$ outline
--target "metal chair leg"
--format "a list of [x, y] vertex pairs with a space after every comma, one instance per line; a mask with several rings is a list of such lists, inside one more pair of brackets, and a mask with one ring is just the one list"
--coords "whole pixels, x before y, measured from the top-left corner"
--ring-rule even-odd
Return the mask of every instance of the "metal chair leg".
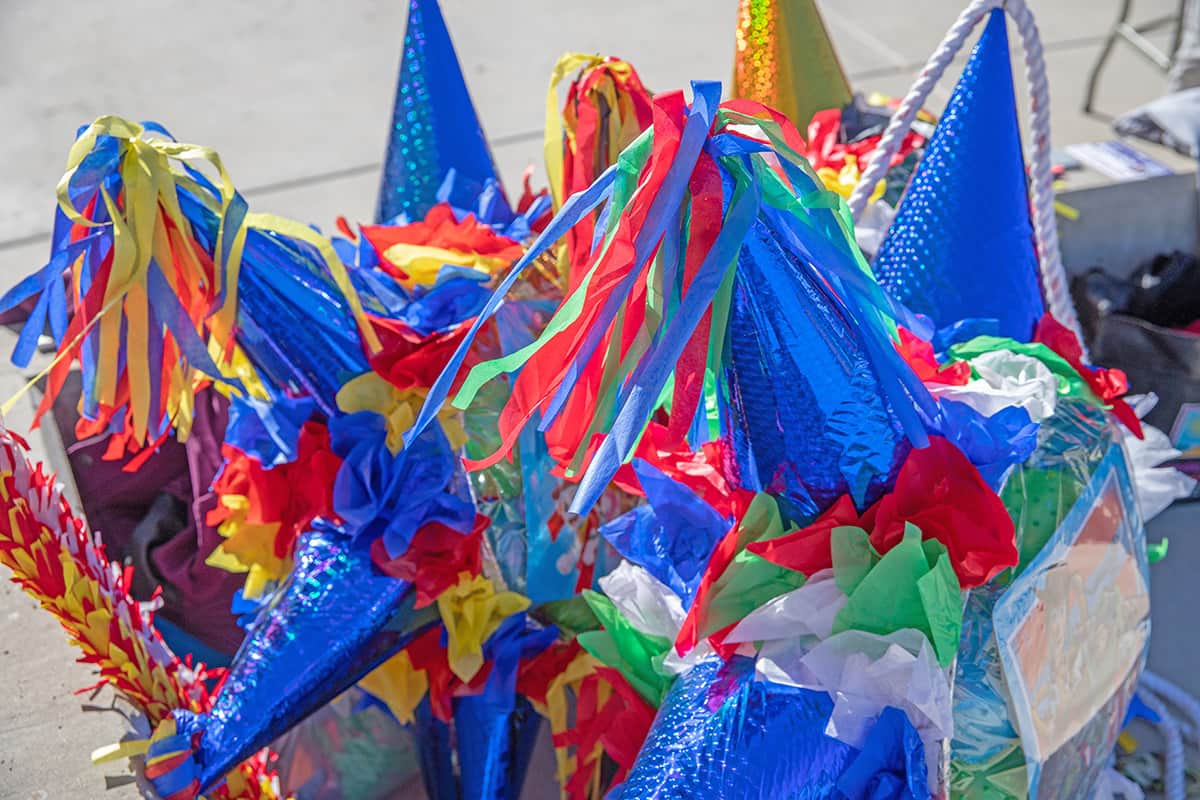
[[1092, 113], [1093, 106], [1101, 72], [1110, 56], [1117, 40], [1120, 36], [1122, 26], [1126, 25], [1131, 12], [1132, 0], [1122, 0], [1118, 17], [1105, 40], [1104, 44], [1089, 76], [1083, 107], [1084, 113]]

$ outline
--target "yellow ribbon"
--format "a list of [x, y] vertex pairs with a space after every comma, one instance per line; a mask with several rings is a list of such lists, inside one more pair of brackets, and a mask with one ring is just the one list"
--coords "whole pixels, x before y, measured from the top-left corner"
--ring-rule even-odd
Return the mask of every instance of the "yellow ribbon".
[[115, 744], [107, 745], [93, 750], [91, 757], [92, 763], [97, 765], [130, 758], [135, 756], [144, 755], [147, 751], [150, 743], [149, 739], [125, 740]]
[[563, 128], [558, 99], [558, 86], [568, 75], [582, 68], [590, 68], [603, 63], [603, 58], [597, 54], [565, 53], [559, 59], [552, 71], [546, 101], [544, 152], [548, 180], [555, 210], [560, 209], [564, 201], [562, 185], [563, 167]]

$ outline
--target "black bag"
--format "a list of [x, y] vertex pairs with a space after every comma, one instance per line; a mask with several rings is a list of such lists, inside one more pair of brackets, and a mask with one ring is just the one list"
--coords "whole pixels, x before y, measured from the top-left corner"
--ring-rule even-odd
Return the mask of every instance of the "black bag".
[[1179, 450], [1197, 450], [1188, 456], [1200, 458], [1200, 335], [1178, 329], [1200, 319], [1200, 263], [1191, 256], [1179, 252], [1157, 257], [1141, 267], [1128, 279], [1117, 279], [1097, 269], [1073, 279], [1072, 290], [1094, 363], [1123, 370], [1129, 379], [1131, 394], [1154, 392], [1161, 399], [1145, 420], [1168, 433]]

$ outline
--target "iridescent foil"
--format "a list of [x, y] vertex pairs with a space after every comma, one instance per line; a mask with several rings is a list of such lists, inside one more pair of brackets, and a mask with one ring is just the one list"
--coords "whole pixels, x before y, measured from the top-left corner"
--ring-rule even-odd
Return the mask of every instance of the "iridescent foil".
[[897, 725], [879, 725], [878, 737], [859, 750], [823, 734], [834, 703], [827, 694], [755, 680], [753, 660], [736, 657], [727, 664], [717, 660], [702, 662], [677, 680], [661, 706], [649, 734], [625, 783], [613, 794], [617, 800], [665, 800], [669, 798], [737, 798], [741, 800], [803, 800], [846, 797], [903, 798], [927, 795], [923, 750], [918, 737], [901, 712], [889, 708], [883, 715]]
[[827, 289], [780, 247], [769, 229], [758, 223], [739, 254], [729, 322], [730, 401], [736, 424], [733, 437], [745, 486], [782, 493], [800, 516], [823, 510], [842, 494], [850, 494], [862, 509], [875, 500], [891, 482], [910, 447], [865, 353], [861, 332], [836, 311]]
[[353, 539], [340, 529], [318, 519], [296, 546], [295, 569], [271, 605], [264, 610], [235, 658], [211, 712], [200, 719], [203, 732], [196, 757], [201, 769], [201, 786], [210, 787], [241, 761], [264, 746], [341, 693], [402, 646], [412, 633], [435, 619], [434, 607], [420, 612], [412, 611], [410, 585], [380, 573], [372, 566], [368, 543]]
[[1027, 342], [1044, 310], [1040, 287], [1003, 10], [997, 9], [966, 65], [872, 266], [881, 284], [898, 300], [933, 319], [938, 328], [969, 318], [997, 319], [999, 334]]
[[448, 171], [453, 168], [459, 177], [482, 185], [488, 180], [496, 180], [497, 175], [488, 146], [469, 95], [454, 48], [436, 0], [410, 0], [400, 73], [380, 193], [377, 222], [385, 222], [403, 213], [409, 220], [420, 219], [436, 201], [437, 191]]
[[740, 0], [739, 7], [732, 92], [734, 97], [757, 101], [777, 109], [786, 115], [803, 131], [816, 111], [831, 108], [840, 108], [850, 102], [852, 96], [849, 85], [814, 0]]

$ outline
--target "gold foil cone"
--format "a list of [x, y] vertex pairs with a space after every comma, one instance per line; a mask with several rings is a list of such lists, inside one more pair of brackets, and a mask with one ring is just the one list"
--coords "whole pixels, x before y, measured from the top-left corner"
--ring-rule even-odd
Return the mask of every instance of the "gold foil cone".
[[852, 98], [852, 92], [814, 0], [739, 0], [739, 8], [732, 96], [760, 102], [785, 113], [803, 132], [816, 111], [845, 106]]

